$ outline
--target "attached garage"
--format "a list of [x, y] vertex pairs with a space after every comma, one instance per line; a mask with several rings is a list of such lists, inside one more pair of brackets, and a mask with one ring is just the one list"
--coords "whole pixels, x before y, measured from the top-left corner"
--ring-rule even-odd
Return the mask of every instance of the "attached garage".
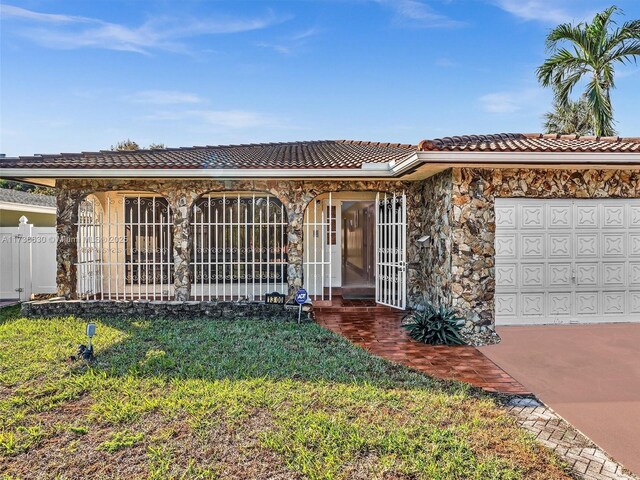
[[640, 321], [640, 199], [565, 199], [495, 198], [495, 273], [496, 279], [495, 316], [497, 325], [524, 324], [623, 322]]

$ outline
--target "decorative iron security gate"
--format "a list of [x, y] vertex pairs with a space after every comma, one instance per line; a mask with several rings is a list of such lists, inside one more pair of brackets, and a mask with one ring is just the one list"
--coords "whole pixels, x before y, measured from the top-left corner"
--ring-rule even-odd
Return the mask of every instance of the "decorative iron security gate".
[[377, 194], [376, 200], [376, 302], [381, 304], [400, 309], [406, 309], [407, 286], [406, 259], [406, 195], [404, 192], [400, 195]]
[[276, 292], [284, 294], [288, 293], [287, 220], [286, 209], [276, 197], [266, 194], [213, 194], [204, 197], [195, 203], [192, 214], [193, 248], [191, 263], [193, 275], [192, 298], [206, 300], [218, 299], [255, 301], [263, 299], [266, 294]]
[[172, 235], [173, 217], [167, 202], [164, 198], [150, 195], [105, 194], [103, 202], [92, 194], [80, 204], [78, 220], [78, 259], [77, 268], [79, 297], [83, 299], [106, 300], [128, 299], [170, 300], [173, 290], [173, 258]]
[[327, 197], [314, 199], [306, 208], [304, 219], [304, 243], [303, 270], [304, 284], [314, 302], [332, 301], [332, 280], [334, 272], [332, 270], [332, 261], [333, 257], [340, 254], [337, 243], [337, 214], [331, 192]]

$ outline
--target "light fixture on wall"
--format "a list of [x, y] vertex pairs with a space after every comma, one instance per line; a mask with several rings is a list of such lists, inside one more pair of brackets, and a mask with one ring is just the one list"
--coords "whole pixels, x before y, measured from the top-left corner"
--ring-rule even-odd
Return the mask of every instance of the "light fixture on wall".
[[425, 235], [417, 239], [417, 243], [418, 243], [423, 246], [429, 241], [430, 237], [429, 235]]

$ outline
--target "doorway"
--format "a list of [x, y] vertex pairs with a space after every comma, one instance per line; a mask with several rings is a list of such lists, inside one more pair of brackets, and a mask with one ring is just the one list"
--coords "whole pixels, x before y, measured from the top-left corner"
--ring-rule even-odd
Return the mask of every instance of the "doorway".
[[371, 201], [344, 201], [341, 206], [342, 268], [342, 293], [344, 299], [375, 299], [375, 203]]
[[320, 194], [309, 203], [305, 211], [303, 230], [304, 245], [303, 252], [303, 284], [315, 306], [331, 306], [333, 294], [349, 299], [371, 299], [380, 304], [404, 310], [406, 306], [406, 195], [402, 193], [381, 193], [369, 191], [353, 192], [342, 191]]

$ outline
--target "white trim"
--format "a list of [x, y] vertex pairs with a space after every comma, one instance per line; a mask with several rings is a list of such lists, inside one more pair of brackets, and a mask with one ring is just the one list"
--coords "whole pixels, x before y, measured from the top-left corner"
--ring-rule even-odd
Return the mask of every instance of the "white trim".
[[0, 201], [0, 210], [15, 211], [19, 211], [30, 212], [35, 213], [56, 214], [56, 207], [39, 206], [27, 204], [16, 203], [10, 202]]
[[0, 177], [19, 178], [27, 177], [36, 178], [212, 178], [216, 179], [281, 178], [329, 178], [333, 179], [350, 178], [397, 178], [421, 165], [453, 164], [460, 166], [470, 165], [497, 166], [505, 167], [532, 164], [570, 166], [640, 166], [640, 153], [632, 152], [487, 152], [465, 151], [415, 151], [402, 160], [385, 163], [376, 163], [364, 162], [361, 168], [311, 168], [227, 169], [140, 169], [130, 168], [124, 169], [12, 168], [5, 168], [0, 171]]
[[455, 163], [479, 163], [504, 165], [536, 163], [548, 163], [565, 165], [572, 164], [601, 164], [622, 165], [637, 164], [640, 168], [640, 153], [628, 152], [602, 152], [598, 153], [594, 152], [486, 152], [464, 151], [427, 151], [425, 152], [417, 152], [416, 156], [420, 162], [428, 164], [436, 164], [440, 162]]
[[278, 169], [172, 169], [72, 169], [53, 168], [43, 169], [16, 168], [4, 169], [0, 173], [1, 177], [17, 178], [21, 177], [44, 178], [91, 178], [95, 177], [122, 178], [214, 178], [235, 179], [258, 178], [329, 178], [369, 177], [373, 176], [380, 177], [395, 177], [388, 163], [381, 163], [379, 168], [353, 169], [304, 169], [300, 168]]

